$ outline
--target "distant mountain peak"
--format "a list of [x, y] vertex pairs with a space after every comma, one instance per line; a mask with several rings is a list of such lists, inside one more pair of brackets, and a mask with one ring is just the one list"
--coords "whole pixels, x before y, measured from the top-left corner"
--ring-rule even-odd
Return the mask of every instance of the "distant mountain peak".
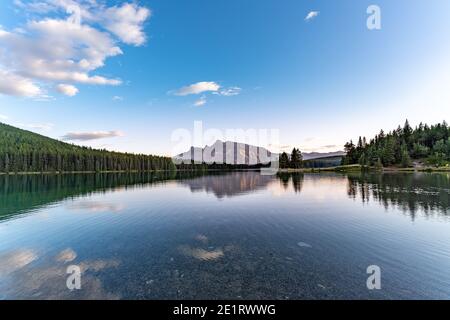
[[[223, 141], [219, 139], [212, 144], [201, 147], [192, 147], [187, 151], [173, 157], [173, 160], [177, 163], [189, 163], [193, 160], [197, 163], [202, 163], [204, 162], [209, 164], [213, 163], [240, 164], [267, 164], [268, 162], [278, 160], [279, 153], [274, 153], [267, 149], [266, 148], [233, 141]], [[346, 154], [342, 151], [322, 153], [318, 152], [302, 153], [304, 160], [335, 156], [342, 156]]]
[[303, 158], [303, 160], [307, 160], [314, 159], [329, 157], [338, 156], [344, 156], [346, 152], [342, 151], [334, 151], [332, 152], [302, 152]]
[[193, 160], [197, 163], [202, 163], [204, 162], [209, 164], [213, 163], [240, 164], [254, 165], [255, 164], [266, 164], [272, 161], [278, 160], [278, 155], [263, 147], [256, 146], [238, 142], [228, 141], [222, 142], [224, 141], [218, 139], [211, 145], [207, 145], [204, 147], [192, 147], [185, 152], [173, 157], [173, 160], [177, 163], [189, 163]]

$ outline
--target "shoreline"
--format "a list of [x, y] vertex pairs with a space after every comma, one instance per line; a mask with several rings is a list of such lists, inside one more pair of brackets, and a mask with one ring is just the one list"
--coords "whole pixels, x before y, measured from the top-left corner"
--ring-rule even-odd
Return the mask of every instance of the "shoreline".
[[385, 167], [378, 169], [374, 167], [370, 167], [358, 165], [345, 165], [341, 166], [330, 167], [320, 168], [301, 168], [295, 169], [293, 168], [279, 169], [278, 172], [290, 172], [309, 173], [332, 172], [360, 172], [364, 171], [377, 172], [383, 173], [384, 172], [407, 172], [411, 173], [418, 172], [450, 172], [450, 167], [439, 167], [435, 168], [431, 167], [417, 167], [405, 168], [389, 167]]
[[115, 173], [144, 173], [167, 172], [175, 172], [180, 170], [146, 170], [142, 171], [138, 170], [113, 170], [111, 171], [55, 171], [33, 172], [0, 172], [0, 176], [3, 175], [53, 175], [76, 174], [94, 174]]
[[[278, 169], [277, 173], [309, 173], [332, 172], [339, 172], [343, 173], [352, 172], [360, 172], [365, 171], [385, 173], [386, 172], [450, 172], [450, 167], [439, 167], [435, 168], [431, 167], [414, 167], [408, 168], [386, 167], [379, 169], [372, 167], [357, 165], [344, 165], [342, 166], [315, 168], [297, 168], [299, 169], [292, 168]], [[174, 170], [146, 170], [142, 171], [138, 170], [123, 170], [101, 171], [57, 171], [35, 172], [0, 172], [0, 176], [31, 175], [55, 175], [78, 174], [97, 174], [120, 173], [155, 173], [184, 172], [197, 172], [201, 171], [206, 172], [228, 172], [251, 171], [260, 171], [260, 169], [251, 168], [245, 169], [239, 168], [241, 169], [230, 169], [226, 170], [220, 169], [192, 170], [187, 169], [181, 170], [180, 169]]]

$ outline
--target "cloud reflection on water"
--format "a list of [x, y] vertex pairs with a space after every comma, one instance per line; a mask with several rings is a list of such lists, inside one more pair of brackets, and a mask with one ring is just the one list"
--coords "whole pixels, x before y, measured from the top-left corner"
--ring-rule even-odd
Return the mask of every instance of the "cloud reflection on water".
[[96, 201], [77, 201], [79, 202], [74, 202], [74, 203], [67, 206], [67, 209], [72, 210], [84, 211], [84, 212], [88, 211], [89, 212], [114, 212], [114, 213], [122, 211], [125, 207], [123, 204], [111, 203]]
[[[59, 252], [52, 260], [47, 257], [37, 265], [29, 268], [30, 263], [38, 260], [38, 255], [34, 250], [28, 249], [21, 249], [1, 255], [0, 256], [0, 290], [9, 297], [19, 299], [120, 299], [118, 294], [109, 292], [105, 289], [98, 273], [104, 270], [112, 268], [116, 268], [120, 265], [120, 261], [116, 259], [100, 259], [76, 261], [77, 254], [72, 248], [67, 248]], [[66, 285], [66, 280], [68, 276], [66, 272], [69, 262], [80, 267], [82, 273], [81, 278], [82, 286], [80, 290], [69, 290]], [[2, 288], [1, 284], [10, 282], [15, 285]]]
[[36, 260], [39, 257], [35, 251], [28, 249], [19, 249], [14, 251], [5, 253], [0, 255], [0, 277], [14, 272], [26, 266]]

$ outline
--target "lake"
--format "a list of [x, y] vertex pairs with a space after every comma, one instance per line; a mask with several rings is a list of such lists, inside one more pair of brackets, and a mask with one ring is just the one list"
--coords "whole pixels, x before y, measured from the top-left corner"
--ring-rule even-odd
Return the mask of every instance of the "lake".
[[[450, 174], [425, 173], [343, 174], [330, 173], [262, 175], [258, 172], [231, 172], [209, 174], [193, 173], [34, 175], [0, 176], [0, 299], [420, 299], [448, 299], [450, 295]], [[67, 286], [67, 268], [72, 265], [79, 266], [81, 289], [69, 290]], [[369, 290], [366, 283], [369, 276], [367, 268], [374, 265], [380, 268], [381, 289]]]

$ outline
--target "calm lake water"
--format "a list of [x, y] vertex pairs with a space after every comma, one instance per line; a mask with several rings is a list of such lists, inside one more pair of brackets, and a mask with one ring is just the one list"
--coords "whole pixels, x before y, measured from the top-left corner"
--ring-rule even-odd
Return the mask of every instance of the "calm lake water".
[[[40, 175], [32, 176], [0, 176], [0, 299], [216, 299], [385, 299], [450, 298], [450, 174], [411, 174], [285, 174], [277, 176], [264, 176], [257, 172], [235, 172], [209, 175], [117, 174]], [[68, 265], [78, 265], [82, 271], [81, 290], [70, 291], [66, 285]], [[368, 290], [366, 270], [371, 264], [381, 267], [381, 290]]]

